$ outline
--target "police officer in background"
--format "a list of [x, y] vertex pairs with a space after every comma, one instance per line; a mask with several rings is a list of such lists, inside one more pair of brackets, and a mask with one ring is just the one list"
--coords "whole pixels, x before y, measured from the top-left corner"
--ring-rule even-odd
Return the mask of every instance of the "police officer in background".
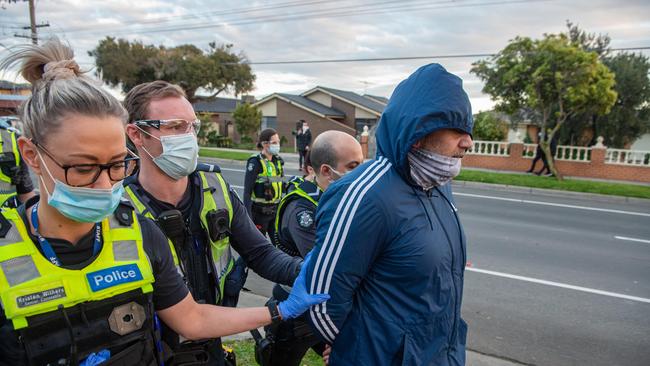
[[35, 195], [33, 191], [33, 184], [30, 177], [28, 168], [23, 161], [17, 145], [17, 138], [20, 136], [12, 126], [2, 123], [0, 126], [0, 206], [17, 208], [20, 203], [25, 202], [30, 198]]
[[[299, 271], [301, 259], [288, 256], [273, 246], [255, 227], [235, 192], [227, 185], [216, 166], [205, 164], [197, 164], [198, 152], [197, 134], [200, 123], [182, 88], [164, 81], [154, 81], [136, 86], [125, 97], [124, 104], [130, 116], [126, 130], [140, 157], [140, 171], [125, 181], [127, 196], [138, 212], [155, 220], [167, 235], [178, 266], [194, 298], [201, 303], [235, 306], [245, 279], [244, 262], [264, 278], [285, 284], [292, 284]], [[221, 365], [224, 359], [220, 339], [215, 339], [198, 342], [184, 342], [175, 333], [163, 327], [163, 339], [173, 352], [166, 364], [191, 364]], [[230, 245], [242, 256], [235, 263]]]
[[270, 231], [273, 225], [276, 212], [284, 190], [284, 160], [279, 156], [280, 150], [280, 137], [274, 129], [269, 128], [262, 131], [259, 136], [257, 146], [262, 152], [252, 155], [247, 161], [244, 186], [244, 204], [250, 216], [258, 229], [264, 234]]
[[56, 40], [39, 45], [22, 45], [0, 63], [3, 69], [19, 63], [22, 76], [33, 85], [32, 92], [20, 108], [26, 134], [17, 141], [23, 159], [39, 178], [41, 196], [34, 196], [17, 209], [3, 208], [0, 213], [0, 366], [49, 365], [141, 365], [151, 366], [163, 363], [158, 317], [177, 333], [191, 339], [208, 339], [238, 333], [284, 319], [296, 317], [311, 305], [327, 300], [327, 296], [314, 297], [306, 293], [304, 271], [299, 275], [290, 298], [280, 304], [248, 309], [236, 309], [196, 303], [176, 269], [165, 236], [152, 221], [135, 213], [132, 207], [122, 202], [123, 179], [131, 173], [137, 159], [126, 150], [124, 125], [128, 115], [118, 101], [95, 81], [83, 75], [69, 47]]
[[[310, 173], [302, 179], [298, 179], [289, 184], [288, 192], [279, 205], [272, 237], [274, 244], [291, 256], [303, 257], [313, 248], [315, 241], [315, 213], [321, 194], [336, 180], [362, 163], [363, 159], [362, 149], [358, 141], [347, 133], [331, 130], [320, 134], [315, 140], [307, 159], [306, 170]], [[312, 333], [308, 323], [301, 317], [293, 320], [265, 327], [268, 343], [267, 350], [257, 352], [264, 354], [262, 366], [298, 366], [307, 351], [311, 346], [317, 353], [322, 354], [325, 345]], [[286, 299], [289, 295], [290, 288], [275, 284], [272, 300]]]

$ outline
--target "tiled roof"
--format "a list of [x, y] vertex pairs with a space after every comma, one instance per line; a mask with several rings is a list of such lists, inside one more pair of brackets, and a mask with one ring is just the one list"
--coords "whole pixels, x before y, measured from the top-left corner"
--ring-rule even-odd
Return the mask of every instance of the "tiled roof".
[[317, 88], [324, 90], [343, 99], [364, 107], [369, 109], [378, 113], [382, 113], [385, 107], [384, 105], [373, 100], [353, 92], [318, 86]]
[[15, 83], [5, 80], [0, 80], [0, 89], [6, 89], [4, 90], [11, 89], [18, 90], [31, 89], [31, 85], [29, 84], [19, 84]]
[[297, 95], [281, 93], [277, 94], [282, 97], [290, 100], [295, 103], [299, 104], [306, 108], [310, 109], [328, 117], [345, 117], [344, 113], [340, 111], [326, 106], [305, 97]]
[[238, 99], [228, 98], [223, 98], [215, 97], [217, 98], [209, 99], [199, 100], [192, 104], [196, 112], [221, 113], [232, 113], [237, 106], [242, 101]]
[[364, 94], [364, 97], [373, 99], [374, 100], [384, 104], [387, 104], [389, 100], [388, 98], [380, 96], [376, 96], [367, 94]]

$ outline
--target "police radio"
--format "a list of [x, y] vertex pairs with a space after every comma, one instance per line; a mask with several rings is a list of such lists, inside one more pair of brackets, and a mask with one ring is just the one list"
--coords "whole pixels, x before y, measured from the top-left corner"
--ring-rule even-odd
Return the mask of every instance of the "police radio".
[[179, 210], [168, 210], [159, 214], [157, 220], [159, 226], [167, 237], [173, 242], [176, 247], [184, 245], [185, 241], [185, 236], [186, 228], [184, 220], [182, 215]]

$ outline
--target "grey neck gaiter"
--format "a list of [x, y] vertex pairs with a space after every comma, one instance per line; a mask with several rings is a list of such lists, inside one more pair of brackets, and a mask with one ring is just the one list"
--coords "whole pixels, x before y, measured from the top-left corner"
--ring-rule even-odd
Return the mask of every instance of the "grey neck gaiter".
[[415, 183], [426, 191], [437, 186], [441, 186], [446, 184], [459, 174], [461, 167], [461, 158], [450, 157], [442, 155], [423, 149], [414, 147], [409, 151], [408, 156], [410, 167], [410, 173]]

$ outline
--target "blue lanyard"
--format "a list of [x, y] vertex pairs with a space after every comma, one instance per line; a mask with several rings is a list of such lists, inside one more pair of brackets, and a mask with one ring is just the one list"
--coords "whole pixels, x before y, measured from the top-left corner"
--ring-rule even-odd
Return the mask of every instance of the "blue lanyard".
[[[53, 264], [60, 267], [61, 263], [58, 257], [54, 251], [50, 243], [39, 233], [38, 229], [39, 227], [37, 210], [40, 203], [36, 203], [33, 207], [31, 211], [32, 226], [37, 237], [40, 246], [44, 254], [49, 260]], [[101, 250], [101, 227], [98, 223], [95, 226], [95, 236], [93, 248], [93, 257]]]

